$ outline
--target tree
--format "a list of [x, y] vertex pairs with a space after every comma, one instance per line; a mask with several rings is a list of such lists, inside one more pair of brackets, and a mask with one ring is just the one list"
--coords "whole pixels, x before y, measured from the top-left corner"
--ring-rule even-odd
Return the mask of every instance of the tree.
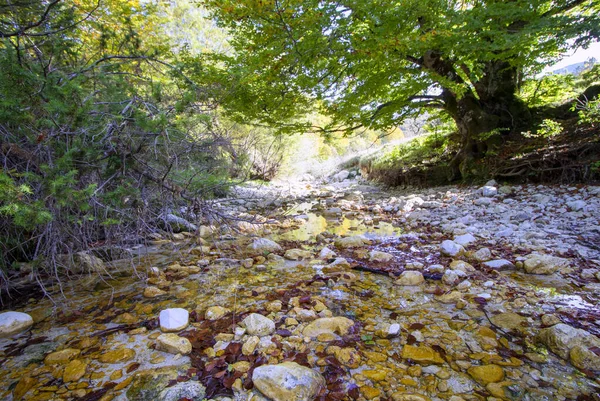
[[[423, 0], [380, 1], [350, 0], [328, 1], [314, 0], [208, 0], [204, 4], [210, 8], [220, 25], [229, 29], [237, 57], [228, 61], [231, 72], [240, 75], [246, 86], [235, 91], [229, 106], [232, 111], [242, 113], [247, 118], [269, 123], [291, 122], [315, 100], [334, 121], [325, 131], [349, 131], [362, 127], [381, 129], [400, 125], [402, 120], [425, 111], [439, 110], [455, 120], [461, 149], [453, 161], [454, 172], [468, 168], [469, 162], [485, 152], [484, 134], [493, 132], [516, 136], [531, 123], [530, 109], [517, 95], [521, 80], [554, 60], [569, 46], [584, 47], [600, 36], [600, 2], [589, 0], [554, 1], [550, 0], [479, 0], [469, 1]], [[295, 121], [295, 126], [304, 130], [307, 125]]]

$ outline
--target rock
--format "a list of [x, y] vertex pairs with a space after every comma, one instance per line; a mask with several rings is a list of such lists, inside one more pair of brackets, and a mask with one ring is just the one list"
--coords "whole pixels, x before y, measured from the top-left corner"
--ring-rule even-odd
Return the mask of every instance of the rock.
[[191, 342], [187, 338], [181, 337], [176, 334], [170, 333], [162, 334], [157, 338], [156, 347], [157, 351], [162, 351], [173, 354], [179, 354], [186, 355], [192, 352], [192, 347]]
[[27, 330], [32, 326], [34, 322], [31, 316], [25, 313], [19, 312], [10, 311], [8, 312], [0, 313], [0, 338], [4, 338], [11, 337], [19, 333], [23, 332]]
[[308, 259], [312, 257], [312, 252], [306, 250], [298, 249], [290, 249], [285, 252], [284, 257], [289, 260], [301, 260]]
[[540, 330], [536, 338], [540, 342], [547, 346], [553, 352], [562, 358], [567, 360], [570, 359], [572, 364], [580, 369], [595, 370], [600, 370], [600, 357], [591, 350], [593, 349], [600, 348], [600, 339], [584, 330], [575, 328], [565, 324], [561, 323], [544, 329]]
[[205, 315], [205, 319], [213, 321], [213, 320], [217, 320], [221, 318], [227, 314], [231, 312], [229, 309], [219, 306], [211, 306], [206, 310]]
[[348, 178], [350, 176], [350, 172], [346, 170], [341, 170], [341, 171], [332, 176], [331, 180], [334, 182], [341, 182]]
[[487, 248], [481, 248], [472, 254], [472, 258], [477, 261], [482, 262], [489, 261], [492, 257], [491, 251]]
[[408, 394], [403, 392], [401, 393], [398, 392], [391, 395], [393, 401], [430, 401], [432, 400], [428, 397], [423, 395], [417, 394]]
[[513, 188], [510, 186], [502, 186], [498, 188], [498, 192], [502, 194], [508, 195], [513, 193]]
[[546, 314], [541, 316], [541, 321], [544, 326], [554, 326], [554, 325], [562, 323], [562, 322], [558, 316], [551, 314]]
[[184, 231], [195, 232], [198, 228], [197, 226], [189, 222], [185, 219], [170, 213], [160, 217], [158, 223], [159, 227], [168, 231], [171, 231], [175, 233], [179, 233]]
[[361, 247], [370, 242], [362, 236], [351, 236], [349, 237], [345, 237], [336, 239], [334, 244], [338, 248], [352, 248]]
[[334, 258], [336, 257], [336, 253], [328, 248], [329, 247], [325, 247], [320, 251], [319, 255], [319, 259], [325, 260]]
[[161, 311], [159, 315], [159, 319], [161, 331], [166, 332], [175, 332], [180, 331], [184, 329], [188, 326], [189, 322], [189, 314], [187, 310], [180, 308], [169, 308]]
[[247, 331], [249, 335], [263, 336], [271, 334], [275, 331], [275, 326], [274, 322], [262, 315], [256, 313], [252, 313], [245, 318], [242, 323], [246, 326]]
[[255, 336], [250, 336], [243, 345], [242, 348], [242, 354], [247, 356], [253, 354], [257, 346], [260, 342], [260, 341], [259, 337]]
[[566, 204], [569, 209], [570, 210], [576, 212], [581, 210], [585, 208], [586, 206], [586, 202], [582, 200], [577, 200], [575, 201], [567, 202]]
[[496, 196], [498, 192], [497, 188], [493, 186], [485, 186], [481, 188], [481, 192], [483, 197], [488, 197], [488, 198]]
[[27, 376], [21, 378], [15, 387], [13, 391], [13, 400], [17, 401], [22, 399], [29, 390], [37, 383], [37, 379]]
[[271, 400], [276, 401], [313, 401], [325, 385], [325, 379], [318, 373], [306, 367], [301, 366], [294, 362], [285, 362], [277, 365], [265, 365], [255, 368], [252, 375], [252, 381], [256, 389]]
[[106, 271], [106, 267], [103, 261], [99, 258], [91, 254], [82, 251], [71, 255], [59, 255], [57, 258], [57, 264], [65, 268], [74, 274], [91, 273], [101, 273]]
[[393, 259], [394, 257], [393, 255], [385, 252], [377, 251], [373, 250], [369, 252], [369, 259], [370, 261], [379, 262], [387, 262]]
[[499, 269], [508, 268], [514, 268], [514, 264], [511, 262], [505, 259], [496, 259], [498, 260], [494, 260], [488, 261], [483, 263], [483, 265], [489, 268], [497, 270]]
[[134, 358], [136, 354], [134, 350], [132, 349], [122, 347], [106, 352], [99, 357], [99, 361], [103, 363], [112, 364], [121, 363], [126, 362]]
[[475, 237], [471, 234], [468, 233], [463, 235], [457, 236], [454, 238], [453, 242], [462, 246], [465, 246], [477, 241], [476, 237]]
[[149, 286], [144, 289], [143, 296], [147, 298], [153, 298], [167, 294], [166, 293], [166, 292], [154, 286]]
[[460, 270], [447, 270], [442, 277], [442, 282], [447, 285], [451, 286], [455, 285], [465, 277], [466, 277], [466, 273]]
[[78, 349], [69, 348], [51, 353], [44, 358], [44, 363], [47, 365], [51, 365], [60, 364], [58, 365], [66, 364], [75, 358], [82, 352]]
[[414, 286], [419, 285], [425, 281], [422, 273], [417, 271], [412, 271], [408, 270], [401, 273], [398, 279], [395, 283], [396, 285], [409, 286]]
[[482, 198], [475, 199], [473, 203], [477, 206], [488, 206], [492, 204], [493, 200], [492, 198], [486, 197], [480, 197]]
[[279, 252], [283, 250], [281, 246], [275, 242], [269, 239], [265, 238], [257, 238], [247, 247], [251, 250], [258, 254], [268, 253], [275, 252]]
[[201, 401], [205, 400], [205, 387], [197, 381], [188, 381], [184, 382], [178, 383], [171, 387], [168, 387], [162, 390], [158, 398], [159, 401], [177, 401], [182, 400]]
[[65, 367], [63, 374], [63, 381], [66, 383], [71, 382], [75, 382], [81, 379], [85, 375], [87, 367], [87, 364], [81, 360], [75, 359], [68, 363]]
[[494, 325], [506, 330], [512, 330], [523, 331], [526, 327], [527, 319], [519, 314], [511, 312], [506, 312], [495, 315], [490, 318], [491, 321]]
[[338, 334], [342, 336], [347, 334], [350, 328], [354, 325], [354, 321], [345, 317], [333, 317], [329, 318], [320, 318], [313, 321], [306, 326], [303, 331], [303, 335], [307, 337], [315, 338], [324, 333]]
[[454, 257], [464, 252], [464, 247], [450, 240], [446, 240], [441, 243], [441, 251], [443, 255]]
[[546, 275], [561, 271], [569, 266], [569, 260], [562, 258], [549, 255], [532, 254], [527, 256], [527, 259], [523, 262], [523, 266], [526, 272], [532, 274], [539, 274]]
[[404, 345], [402, 352], [402, 359], [410, 359], [418, 363], [427, 364], [441, 364], [445, 363], [440, 354], [428, 346], [422, 345], [418, 346], [408, 345]]
[[400, 334], [401, 328], [399, 324], [397, 323], [392, 323], [387, 329], [387, 336], [392, 337], [397, 336]]
[[332, 217], [342, 216], [343, 212], [343, 211], [341, 208], [337, 207], [333, 207], [325, 210], [323, 213], [325, 216]]
[[498, 365], [491, 364], [489, 365], [473, 366], [467, 370], [469, 374], [476, 381], [484, 386], [490, 383], [500, 382], [505, 378], [504, 370]]
[[456, 303], [460, 300], [462, 299], [462, 294], [458, 291], [451, 291], [450, 293], [446, 293], [438, 296], [435, 296], [435, 300], [441, 303], [447, 304], [451, 304]]

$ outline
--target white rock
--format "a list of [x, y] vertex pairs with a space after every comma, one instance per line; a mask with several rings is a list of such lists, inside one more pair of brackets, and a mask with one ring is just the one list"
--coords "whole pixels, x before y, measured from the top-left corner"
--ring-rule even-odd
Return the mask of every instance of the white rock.
[[252, 250], [259, 253], [268, 252], [275, 252], [282, 251], [282, 247], [278, 244], [270, 239], [264, 238], [258, 238], [253, 241], [248, 247]]
[[8, 312], [0, 313], [0, 338], [10, 337], [21, 332], [25, 331], [30, 328], [34, 324], [33, 320], [31, 316], [25, 313], [19, 312], [10, 311]]
[[369, 252], [369, 259], [370, 261], [381, 262], [387, 262], [393, 259], [393, 255], [390, 254], [385, 252], [377, 251], [373, 250]]
[[388, 336], [395, 336], [399, 335], [401, 328], [401, 326], [397, 323], [392, 323], [388, 328], [387, 332]]
[[483, 197], [476, 199], [473, 203], [478, 206], [486, 206], [491, 205], [492, 201], [494, 201], [490, 198], [486, 197]]
[[166, 332], [173, 332], [180, 331], [184, 329], [188, 326], [189, 322], [189, 314], [187, 310], [180, 308], [169, 308], [161, 311], [159, 315], [159, 319], [161, 331]]
[[276, 365], [265, 365], [255, 368], [252, 375], [252, 381], [256, 389], [270, 400], [275, 401], [312, 401], [319, 393], [325, 385], [325, 379], [317, 372], [309, 368], [300, 365], [294, 362], [286, 362]]
[[472, 257], [477, 261], [482, 262], [490, 260], [492, 257], [491, 251], [487, 248], [482, 248], [477, 251], [473, 253]]
[[447, 285], [452, 286], [457, 284], [462, 278], [466, 277], [466, 273], [460, 270], [447, 270], [442, 277], [442, 282]]
[[567, 202], [567, 206], [571, 211], [575, 211], [576, 212], [581, 210], [586, 207], [586, 202], [582, 200], [577, 200], [575, 201]]
[[246, 317], [243, 321], [246, 327], [247, 331], [250, 335], [263, 336], [268, 335], [274, 332], [275, 328], [274, 322], [262, 315], [256, 313], [252, 313]]
[[505, 259], [496, 259], [498, 260], [494, 260], [488, 261], [483, 263], [484, 266], [494, 269], [511, 268], [515, 267], [513, 263]]
[[334, 258], [336, 257], [336, 253], [327, 247], [325, 247], [320, 251], [319, 255], [319, 259], [325, 260], [328, 259]]
[[493, 197], [497, 195], [497, 188], [493, 186], [485, 186], [481, 188], [482, 195], [485, 197]]
[[475, 237], [471, 234], [467, 233], [467, 234], [456, 236], [453, 241], [458, 244], [464, 246], [477, 241], [476, 237]]
[[445, 240], [440, 244], [442, 254], [453, 257], [458, 255], [464, 252], [464, 247], [450, 240]]

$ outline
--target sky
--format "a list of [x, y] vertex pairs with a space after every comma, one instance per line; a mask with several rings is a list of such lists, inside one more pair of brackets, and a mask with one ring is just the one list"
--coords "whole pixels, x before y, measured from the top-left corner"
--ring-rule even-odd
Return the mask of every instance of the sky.
[[600, 42], [596, 42], [591, 44], [587, 49], [579, 49], [574, 52], [572, 51], [565, 56], [561, 61], [556, 64], [546, 68], [544, 71], [545, 72], [563, 68], [569, 65], [585, 61], [590, 58], [593, 57], [600, 61]]

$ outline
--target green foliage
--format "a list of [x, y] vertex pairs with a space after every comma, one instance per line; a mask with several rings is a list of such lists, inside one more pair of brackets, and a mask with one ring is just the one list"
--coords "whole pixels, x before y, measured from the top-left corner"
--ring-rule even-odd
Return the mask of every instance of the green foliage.
[[594, 126], [600, 126], [600, 99], [593, 100], [589, 100], [578, 102], [579, 103], [575, 106], [578, 111], [579, 121], [580, 124], [588, 124]]
[[549, 119], [545, 119], [534, 133], [530, 132], [523, 133], [523, 136], [530, 138], [544, 138], [546, 139], [554, 137], [561, 133], [563, 131], [563, 127], [561, 123]]
[[450, 137], [448, 134], [436, 133], [432, 133], [414, 139], [409, 142], [396, 146], [382, 155], [377, 156], [371, 164], [376, 168], [390, 168], [401, 167], [408, 168], [420, 165], [425, 161], [430, 164], [438, 163], [444, 159], [448, 152]]
[[326, 132], [353, 132], [359, 127], [387, 129], [397, 126], [406, 118], [428, 110], [442, 110], [453, 117], [457, 123], [469, 120], [456, 108], [456, 103], [467, 99], [472, 107], [477, 107], [476, 99], [485, 99], [485, 113], [493, 115], [496, 126], [467, 129], [467, 137], [496, 128], [514, 128], [516, 98], [520, 76], [537, 72], [552, 62], [574, 42], [576, 46], [583, 46], [599, 37], [600, 5], [597, 1], [564, 3], [547, 0], [538, 0], [525, 2], [408, 0], [396, 2], [358, 1], [325, 2], [320, 0], [297, 1], [209, 0], [204, 3], [231, 36], [234, 56], [221, 58], [224, 69], [243, 85], [232, 86], [224, 107], [236, 118], [276, 125], [283, 130], [306, 130], [311, 121], [303, 118], [315, 102], [330, 121], [324, 128]]

